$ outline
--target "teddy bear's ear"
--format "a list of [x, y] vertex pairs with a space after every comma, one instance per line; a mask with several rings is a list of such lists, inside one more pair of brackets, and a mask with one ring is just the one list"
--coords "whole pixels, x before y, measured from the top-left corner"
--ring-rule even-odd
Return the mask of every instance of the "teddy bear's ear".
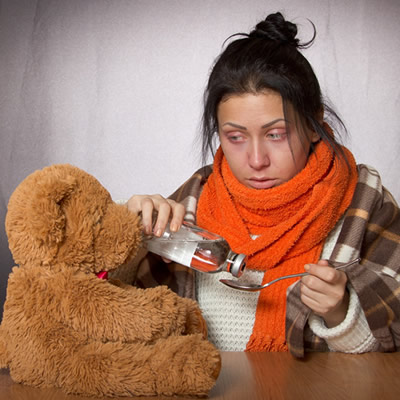
[[65, 233], [65, 216], [63, 212], [63, 202], [67, 200], [69, 196], [73, 191], [76, 185], [76, 179], [72, 176], [59, 177], [51, 175], [52, 176], [44, 176], [43, 179], [37, 182], [35, 188], [32, 188], [33, 192], [28, 200], [25, 217], [29, 225], [31, 235], [37, 240], [47, 245], [53, 245], [62, 241]]
[[70, 198], [77, 185], [76, 180], [72, 173], [72, 167], [60, 165], [55, 165], [36, 171], [23, 180], [17, 187], [9, 199], [5, 223], [9, 246], [16, 263], [22, 265], [34, 260], [50, 260], [57, 252], [60, 244], [64, 239], [66, 227], [66, 220], [64, 214], [64, 205]]

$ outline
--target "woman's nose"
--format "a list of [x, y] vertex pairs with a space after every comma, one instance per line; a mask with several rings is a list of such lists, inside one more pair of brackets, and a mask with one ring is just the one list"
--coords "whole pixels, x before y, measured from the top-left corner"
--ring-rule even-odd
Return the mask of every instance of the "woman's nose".
[[263, 148], [264, 147], [259, 144], [253, 144], [249, 150], [248, 155], [248, 162], [250, 167], [257, 170], [261, 169], [269, 165], [270, 164], [270, 160], [268, 154], [267, 149]]

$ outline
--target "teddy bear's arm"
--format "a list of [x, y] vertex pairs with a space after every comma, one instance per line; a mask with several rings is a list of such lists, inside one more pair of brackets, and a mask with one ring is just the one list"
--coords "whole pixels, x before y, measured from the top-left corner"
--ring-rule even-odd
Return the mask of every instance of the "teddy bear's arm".
[[169, 335], [199, 332], [205, 334], [205, 324], [197, 305], [192, 301], [181, 298], [164, 286], [148, 289], [118, 287], [106, 281], [86, 275], [82, 278], [70, 280], [64, 283], [70, 287], [61, 303], [60, 312], [60, 318], [77, 330], [85, 332], [88, 337], [104, 341], [121, 341], [132, 342], [140, 340], [148, 342]]

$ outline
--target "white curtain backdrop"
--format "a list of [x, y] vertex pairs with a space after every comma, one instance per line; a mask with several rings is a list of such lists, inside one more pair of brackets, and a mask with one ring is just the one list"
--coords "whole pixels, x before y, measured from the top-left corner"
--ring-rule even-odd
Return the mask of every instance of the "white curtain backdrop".
[[299, 24], [299, 37], [307, 40], [313, 35], [309, 19], [315, 24], [317, 31], [316, 43], [304, 53], [313, 65], [323, 90], [347, 125], [350, 135], [344, 142], [355, 154], [357, 161], [375, 166], [380, 172], [384, 183], [399, 201], [400, 111], [400, 0], [218, 0], [0, 0], [0, 290], [0, 307], [4, 300], [7, 278], [13, 264], [4, 230], [4, 220], [8, 198], [20, 181], [33, 171], [50, 164], [68, 162], [84, 169], [96, 176], [116, 199], [127, 198], [134, 193], [160, 193], [167, 196], [200, 165], [199, 146], [196, 140], [201, 114], [202, 93], [211, 64], [220, 51], [223, 41], [234, 32], [246, 32], [269, 13], [280, 11], [289, 19]]

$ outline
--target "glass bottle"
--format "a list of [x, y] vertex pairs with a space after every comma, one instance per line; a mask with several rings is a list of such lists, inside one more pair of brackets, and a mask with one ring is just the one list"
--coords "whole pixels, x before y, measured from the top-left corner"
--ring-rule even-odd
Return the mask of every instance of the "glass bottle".
[[214, 273], [222, 271], [227, 271], [236, 277], [240, 277], [245, 269], [246, 261], [246, 256], [243, 254], [238, 254], [232, 251], [225, 239], [218, 235], [207, 231], [197, 226], [185, 221], [177, 232], [171, 232], [168, 224], [166, 229], [161, 237], [151, 236], [144, 237], [144, 243], [148, 251], [159, 255], [165, 258], [201, 272], [210, 273]]

